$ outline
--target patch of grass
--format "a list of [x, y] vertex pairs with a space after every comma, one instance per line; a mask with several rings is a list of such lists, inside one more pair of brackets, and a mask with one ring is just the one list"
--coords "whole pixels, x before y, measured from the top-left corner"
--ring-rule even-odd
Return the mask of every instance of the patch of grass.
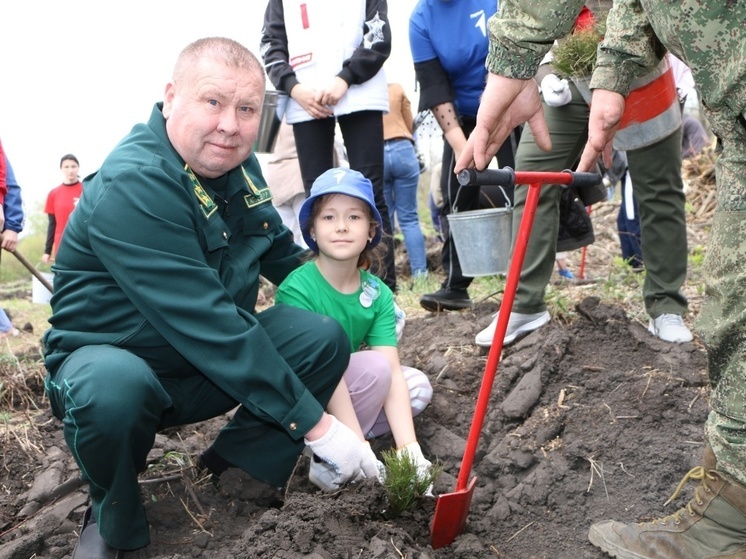
[[558, 41], [557, 45], [553, 49], [554, 56], [552, 64], [559, 76], [565, 78], [587, 78], [592, 74], [596, 59], [598, 45], [603, 38], [605, 31], [606, 14], [596, 13], [596, 25], [589, 28], [575, 32]]
[[568, 320], [576, 314], [574, 311], [574, 301], [570, 298], [566, 289], [557, 289], [551, 284], [549, 284], [545, 292], [545, 301], [549, 310], [551, 315], [556, 318], [563, 318]]
[[612, 259], [611, 264], [606, 280], [602, 283], [603, 293], [606, 300], [614, 301], [625, 305], [636, 300], [642, 301], [642, 291], [641, 287], [645, 278], [645, 270], [640, 271], [636, 271], [630, 266], [620, 256], [616, 256]]
[[705, 248], [701, 245], [696, 245], [698, 246], [691, 247], [689, 253], [689, 266], [701, 270], [703, 266], [704, 262], [705, 254]]

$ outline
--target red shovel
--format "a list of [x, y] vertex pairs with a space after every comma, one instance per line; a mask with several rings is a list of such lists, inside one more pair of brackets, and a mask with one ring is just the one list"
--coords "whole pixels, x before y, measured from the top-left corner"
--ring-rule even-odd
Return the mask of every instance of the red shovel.
[[496, 328], [482, 380], [474, 414], [454, 492], [439, 494], [431, 527], [431, 546], [436, 549], [450, 545], [464, 530], [477, 479], [476, 475], [467, 483], [470, 474], [494, 379], [503, 346], [504, 339], [539, 199], [542, 184], [570, 184], [580, 187], [597, 185], [602, 177], [593, 173], [574, 173], [570, 171], [556, 172], [514, 172], [510, 167], [497, 170], [477, 171], [473, 169], [462, 170], [457, 176], [461, 186], [476, 186], [486, 184], [499, 184], [509, 186], [517, 184], [528, 184], [529, 191], [516, 239]]

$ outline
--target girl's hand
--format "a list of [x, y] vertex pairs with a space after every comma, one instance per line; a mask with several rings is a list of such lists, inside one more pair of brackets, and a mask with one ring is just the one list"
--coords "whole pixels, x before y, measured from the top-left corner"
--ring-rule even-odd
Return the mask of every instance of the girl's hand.
[[298, 84], [291, 89], [290, 95], [309, 115], [316, 119], [328, 118], [333, 115], [333, 111], [320, 101], [322, 92], [318, 92], [314, 89], [302, 84]]
[[321, 91], [318, 98], [323, 105], [330, 106], [334, 106], [342, 99], [349, 89], [349, 84], [341, 78], [335, 77], [330, 86], [324, 90]]

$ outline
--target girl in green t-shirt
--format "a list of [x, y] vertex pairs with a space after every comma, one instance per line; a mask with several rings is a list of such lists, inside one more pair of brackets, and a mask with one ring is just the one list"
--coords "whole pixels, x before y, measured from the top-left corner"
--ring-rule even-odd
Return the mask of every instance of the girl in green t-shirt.
[[[359, 435], [362, 440], [391, 430], [399, 453], [408, 452], [417, 465], [420, 475], [425, 475], [432, 465], [423, 455], [415, 434], [413, 416], [429, 404], [433, 389], [424, 373], [415, 369], [401, 366], [398, 353], [393, 293], [382, 281], [367, 271], [373, 259], [372, 251], [380, 242], [382, 235], [380, 215], [375, 205], [371, 182], [358, 172], [343, 168], [333, 168], [322, 174], [314, 183], [309, 196], [300, 210], [299, 219], [304, 240], [317, 257], [292, 272], [279, 287], [276, 294], [276, 302], [301, 307], [335, 319], [343, 326], [350, 340], [352, 353], [349, 367], [326, 409]], [[338, 489], [325, 474], [328, 468], [314, 458], [309, 475], [311, 481], [324, 490]], [[359, 351], [361, 346], [367, 346], [369, 350]]]

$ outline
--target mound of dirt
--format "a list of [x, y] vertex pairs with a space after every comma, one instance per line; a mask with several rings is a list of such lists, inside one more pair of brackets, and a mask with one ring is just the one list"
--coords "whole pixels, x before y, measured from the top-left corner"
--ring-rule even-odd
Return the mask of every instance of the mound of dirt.
[[[568, 325], [554, 321], [503, 351], [472, 470], [478, 479], [465, 530], [450, 547], [432, 550], [429, 533], [436, 499], [424, 499], [415, 510], [394, 519], [389, 515], [385, 490], [373, 481], [355, 484], [331, 495], [320, 494], [307, 480], [308, 458], [300, 457], [296, 471], [281, 496], [238, 471], [229, 470], [216, 485], [191, 466], [197, 454], [206, 447], [226, 418], [160, 433], [151, 457], [152, 467], [142, 477], [142, 490], [151, 526], [152, 544], [124, 556], [130, 558], [374, 558], [527, 559], [531, 558], [580, 559], [601, 556], [586, 538], [591, 523], [608, 518], [632, 522], [672, 513], [691, 496], [692, 487], [670, 506], [662, 506], [684, 474], [700, 462], [709, 395], [704, 352], [698, 342], [678, 345], [657, 341], [621, 309], [588, 297], [577, 306], [579, 319]], [[0, 483], [0, 559], [56, 559], [71, 556], [87, 496], [61, 434], [61, 427], [41, 403], [42, 411], [31, 417], [35, 430], [18, 424], [5, 435]], [[466, 311], [408, 318], [401, 347], [402, 362], [426, 371], [435, 387], [433, 402], [415, 421], [424, 454], [440, 461], [446, 470], [435, 485], [435, 495], [453, 492], [488, 353], [470, 343], [498, 308], [495, 303], [483, 302]], [[390, 448], [392, 438], [384, 436], [373, 442], [375, 451]]]

